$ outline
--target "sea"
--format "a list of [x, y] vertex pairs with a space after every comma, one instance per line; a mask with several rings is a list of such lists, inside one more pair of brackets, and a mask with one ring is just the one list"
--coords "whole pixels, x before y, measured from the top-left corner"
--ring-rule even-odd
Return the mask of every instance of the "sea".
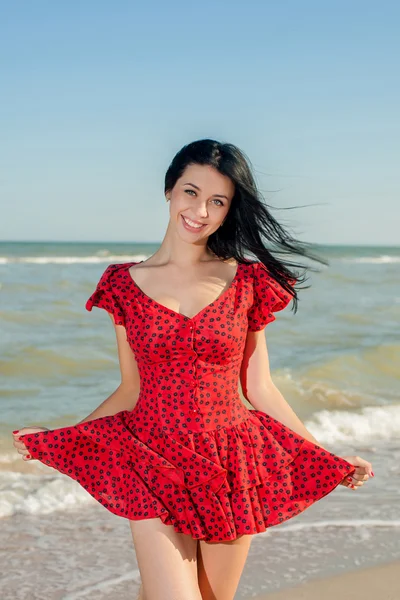
[[[113, 392], [120, 382], [115, 334], [111, 321], [103, 310], [86, 311], [85, 305], [107, 264], [144, 260], [158, 250], [158, 243], [1, 242], [0, 247], [0, 411], [0, 554], [3, 564], [0, 591], [2, 600], [136, 599], [140, 578], [128, 521], [110, 513], [74, 481], [37, 461], [24, 462], [12, 444], [12, 431], [27, 426], [63, 427], [81, 420]], [[357, 491], [340, 486], [298, 516], [255, 536], [236, 596], [240, 600], [288, 587], [309, 579], [388, 562], [400, 557], [400, 247], [317, 245], [313, 251], [328, 261], [329, 265], [311, 263], [316, 271], [309, 272], [308, 289], [300, 290], [297, 314], [287, 306], [265, 330], [272, 376], [281, 393], [322, 446], [341, 456], [357, 455], [371, 462], [376, 475]]]

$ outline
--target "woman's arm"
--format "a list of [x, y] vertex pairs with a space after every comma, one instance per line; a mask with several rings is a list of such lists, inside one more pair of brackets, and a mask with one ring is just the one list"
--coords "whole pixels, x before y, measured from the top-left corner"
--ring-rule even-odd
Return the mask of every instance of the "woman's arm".
[[114, 325], [117, 341], [120, 370], [121, 376], [121, 382], [117, 389], [90, 414], [76, 424], [78, 424], [101, 417], [111, 416], [123, 410], [133, 410], [138, 398], [140, 389], [140, 378], [135, 358], [127, 340], [125, 327], [120, 325], [115, 325], [112, 314], [108, 313]]
[[248, 334], [240, 374], [240, 380], [243, 394], [246, 399], [256, 409], [264, 412], [276, 419], [306, 439], [323, 447], [308, 430], [287, 402], [272, 380], [270, 370], [267, 346], [264, 329], [255, 332], [249, 331]]

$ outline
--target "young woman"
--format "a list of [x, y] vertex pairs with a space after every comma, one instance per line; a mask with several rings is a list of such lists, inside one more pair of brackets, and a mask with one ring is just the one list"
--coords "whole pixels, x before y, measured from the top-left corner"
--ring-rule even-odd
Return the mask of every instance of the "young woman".
[[[166, 234], [158, 251], [146, 261], [108, 265], [85, 307], [90, 311], [94, 305], [107, 310], [115, 326], [122, 383], [97, 409], [74, 426], [51, 430], [41, 427], [25, 427], [14, 434], [14, 444], [24, 460], [37, 459], [74, 479], [108, 510], [129, 520], [142, 581], [141, 600], [233, 600], [253, 536], [297, 515], [340, 485], [356, 490], [373, 475], [371, 464], [358, 456], [339, 457], [321, 446], [295, 414], [271, 380], [264, 329], [292, 299], [297, 312], [297, 284], [305, 281], [306, 268], [292, 261], [296, 254], [327, 264], [294, 239], [273, 219], [256, 186], [248, 159], [236, 146], [207, 139], [185, 145], [174, 158], [165, 177], [165, 195], [171, 211]], [[239, 383], [253, 410], [244, 405], [238, 392]], [[274, 249], [293, 258], [281, 261], [274, 254]]]

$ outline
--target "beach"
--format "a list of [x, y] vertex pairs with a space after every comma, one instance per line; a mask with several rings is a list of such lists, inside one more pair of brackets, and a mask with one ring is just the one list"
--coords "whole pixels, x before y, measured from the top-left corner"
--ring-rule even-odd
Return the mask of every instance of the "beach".
[[254, 600], [335, 600], [342, 598], [349, 600], [384, 600], [398, 600], [400, 596], [400, 560], [391, 563], [366, 569], [361, 569], [356, 571], [308, 582], [298, 587], [287, 589], [277, 593], [256, 596]]
[[[47, 514], [17, 514], [2, 520], [0, 558], [2, 564], [7, 565], [2, 574], [0, 586], [0, 598], [7, 600], [135, 600], [140, 586], [140, 576], [128, 522], [111, 514], [93, 500], [85, 507], [52, 511]], [[395, 585], [396, 564], [400, 563], [400, 550], [398, 528], [387, 525], [365, 527], [356, 520], [316, 527], [314, 522], [323, 515], [314, 513], [312, 508], [306, 513], [289, 522], [254, 537], [235, 600], [266, 599], [295, 600], [294, 593], [310, 592], [310, 596], [298, 596], [313, 600], [329, 600], [328, 596], [317, 594], [326, 587], [330, 594], [332, 580], [344, 599], [355, 597], [348, 594], [360, 591], [359, 580], [371, 573], [372, 580], [381, 573], [385, 586]], [[41, 493], [49, 498], [56, 495], [57, 485], [49, 480]], [[381, 595], [364, 597], [379, 600], [387, 600]], [[326, 510], [332, 507], [333, 497], [326, 500], [329, 505]], [[368, 585], [370, 593], [377, 588]], [[386, 582], [386, 572], [392, 580]], [[42, 501], [38, 489], [38, 502]]]

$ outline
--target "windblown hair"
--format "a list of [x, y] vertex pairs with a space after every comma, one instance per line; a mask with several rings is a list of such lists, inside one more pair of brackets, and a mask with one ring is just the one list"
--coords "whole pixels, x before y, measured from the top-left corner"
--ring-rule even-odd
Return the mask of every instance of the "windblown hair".
[[297, 263], [292, 259], [281, 260], [275, 255], [300, 255], [328, 266], [328, 261], [312, 253], [310, 244], [298, 241], [275, 219], [270, 210], [271, 206], [266, 203], [256, 184], [249, 158], [235, 145], [216, 141], [211, 139], [201, 139], [185, 145], [174, 157], [165, 175], [164, 192], [170, 191], [189, 165], [198, 164], [214, 167], [218, 172], [230, 178], [236, 188], [229, 211], [223, 223], [208, 239], [208, 247], [215, 255], [224, 260], [234, 258], [239, 262], [245, 262], [249, 260], [258, 260], [263, 263], [273, 278], [288, 292], [293, 296], [294, 312], [297, 312], [298, 298], [296, 287], [299, 283], [305, 283], [307, 270], [316, 271], [312, 267]]

